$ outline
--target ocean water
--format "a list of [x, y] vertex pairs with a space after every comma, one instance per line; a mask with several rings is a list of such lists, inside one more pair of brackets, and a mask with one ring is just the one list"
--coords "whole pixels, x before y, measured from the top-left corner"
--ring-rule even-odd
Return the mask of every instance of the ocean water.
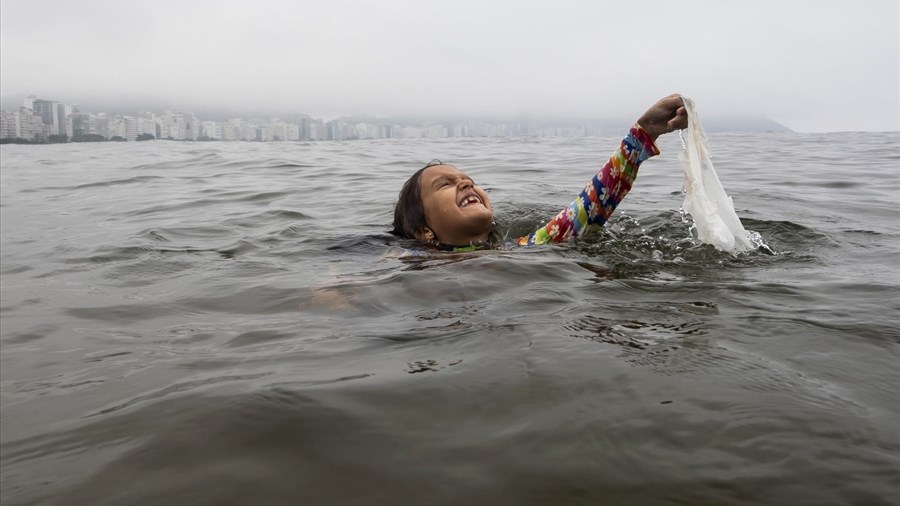
[[722, 134], [710, 136], [714, 164], [746, 228], [759, 234], [766, 246], [736, 257], [695, 243], [681, 207], [680, 141], [675, 134], [660, 139], [662, 155], [645, 163], [632, 192], [605, 228], [575, 244], [403, 258], [396, 253], [415, 246], [387, 235], [396, 193], [407, 176], [433, 158], [456, 164], [486, 188], [495, 206], [499, 228], [511, 238], [539, 225], [569, 202], [616, 146], [620, 138], [380, 140], [339, 143], [186, 143], [166, 142], [1, 146], [0, 203], [2, 270], [0, 277], [0, 502], [6, 506], [30, 504], [471, 504], [886, 505], [900, 502], [900, 133]]

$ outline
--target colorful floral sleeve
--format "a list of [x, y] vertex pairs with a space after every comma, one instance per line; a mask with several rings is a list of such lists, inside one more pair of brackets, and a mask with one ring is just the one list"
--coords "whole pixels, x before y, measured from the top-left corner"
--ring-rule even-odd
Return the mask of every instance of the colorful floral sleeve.
[[576, 199], [546, 224], [532, 233], [517, 240], [518, 245], [531, 245], [565, 241], [584, 235], [592, 225], [601, 225], [606, 222], [614, 210], [631, 189], [641, 163], [651, 157], [659, 154], [659, 150], [646, 132], [641, 127], [632, 127], [616, 151], [585, 187]]

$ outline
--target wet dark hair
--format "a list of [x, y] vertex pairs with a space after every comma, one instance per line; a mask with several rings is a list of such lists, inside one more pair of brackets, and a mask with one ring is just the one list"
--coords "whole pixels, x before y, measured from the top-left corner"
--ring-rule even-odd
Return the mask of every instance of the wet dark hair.
[[434, 159], [413, 174], [404, 184], [399, 194], [397, 203], [395, 204], [392, 234], [409, 239], [416, 239], [415, 235], [424, 230], [427, 226], [423, 202], [421, 196], [420, 184], [422, 173], [429, 167], [443, 164], [440, 160]]

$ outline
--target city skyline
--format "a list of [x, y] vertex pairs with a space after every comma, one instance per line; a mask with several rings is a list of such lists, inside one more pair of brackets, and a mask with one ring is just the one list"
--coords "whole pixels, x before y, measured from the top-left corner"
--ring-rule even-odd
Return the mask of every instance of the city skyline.
[[[325, 120], [300, 113], [291, 114], [286, 117], [233, 117], [223, 121], [206, 120], [190, 111], [167, 109], [162, 114], [146, 111], [124, 114], [82, 111], [78, 105], [45, 99], [30, 94], [15, 110], [3, 109], [0, 113], [0, 140], [35, 143], [84, 142], [115, 140], [128, 141], [158, 139], [200, 141], [334, 141], [366, 139], [475, 137], [586, 137], [620, 133], [627, 123], [611, 120], [568, 120], [527, 117], [488, 120], [476, 118], [462, 119], [431, 119], [359, 117], [347, 117]], [[737, 129], [744, 131], [786, 131], [784, 126], [764, 118], [748, 119]]]

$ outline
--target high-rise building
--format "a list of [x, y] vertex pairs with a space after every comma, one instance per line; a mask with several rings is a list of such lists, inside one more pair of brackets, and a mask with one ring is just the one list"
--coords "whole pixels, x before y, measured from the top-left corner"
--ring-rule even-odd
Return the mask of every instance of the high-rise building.
[[285, 128], [286, 134], [286, 140], [293, 141], [300, 140], [300, 129], [299, 125], [293, 124], [287, 124]]
[[126, 116], [123, 118], [125, 125], [125, 131], [126, 135], [124, 137], [129, 141], [135, 141], [139, 133], [139, 119], [135, 117], [130, 116]]
[[299, 140], [308, 140], [312, 138], [311, 131], [311, 118], [307, 115], [302, 114], [298, 114], [296, 117], [299, 133]]
[[92, 115], [84, 113], [74, 113], [70, 116], [72, 127], [72, 134], [71, 136], [73, 140], [79, 140], [93, 133], [97, 133], [91, 130], [91, 117]]
[[94, 124], [94, 128], [91, 133], [97, 134], [109, 139], [111, 136], [109, 132], [110, 118], [108, 114], [104, 113], [100, 113], [96, 115]]
[[40, 116], [43, 124], [45, 127], [42, 134], [46, 136], [53, 135], [57, 135], [60, 133], [58, 107], [59, 103], [52, 101], [39, 99], [35, 99], [32, 103], [34, 114]]
[[172, 139], [179, 140], [198, 140], [200, 127], [199, 122], [193, 113], [167, 110], [164, 116], [163, 121], [168, 128], [169, 135]]
[[218, 122], [210, 121], [205, 121], [201, 123], [202, 132], [201, 136], [209, 139], [222, 140], [224, 137], [224, 131], [223, 124]]
[[20, 138], [19, 117], [19, 111], [0, 111], [0, 138], [6, 139], [9, 138]]
[[34, 114], [33, 110], [22, 107], [18, 112], [18, 137], [24, 139], [31, 140], [35, 140], [37, 133], [42, 132], [43, 124], [40, 116]]
[[70, 138], [71, 132], [68, 127], [67, 116], [72, 113], [71, 105], [56, 103], [56, 117], [57, 131], [58, 135], [64, 135]]

